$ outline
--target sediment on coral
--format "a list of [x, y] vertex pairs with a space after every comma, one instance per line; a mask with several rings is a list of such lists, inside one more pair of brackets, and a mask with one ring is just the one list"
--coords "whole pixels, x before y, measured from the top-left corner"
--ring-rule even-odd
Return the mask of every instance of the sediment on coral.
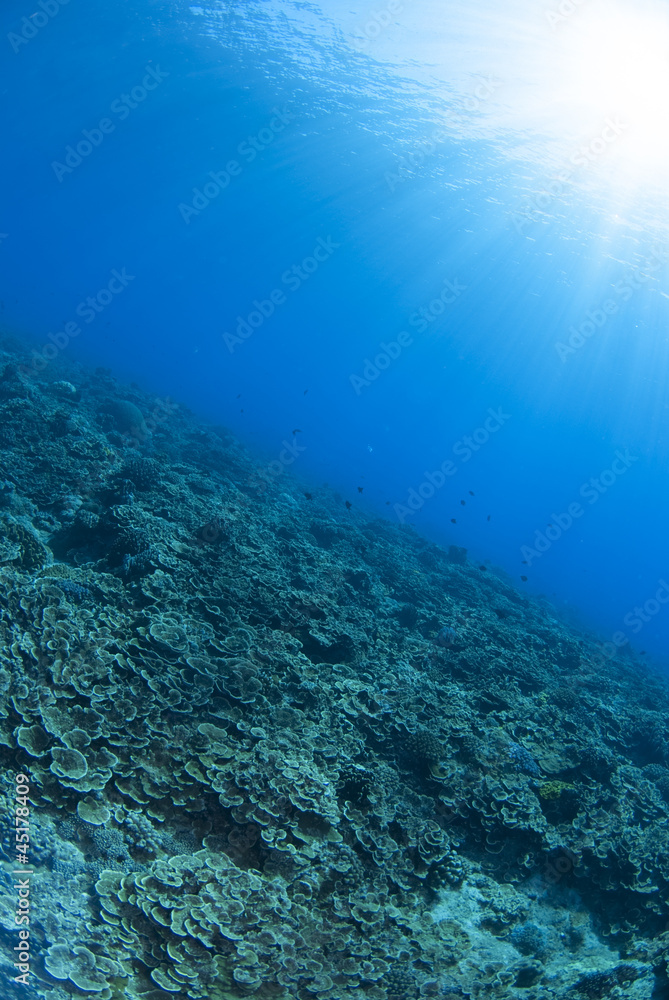
[[[60, 358], [42, 374], [23, 378], [21, 354], [6, 343], [0, 359], [0, 747], [6, 780], [0, 787], [4, 817], [11, 815], [14, 774], [27, 774], [32, 789], [31, 859], [41, 882], [31, 919], [35, 997], [70, 997], [306, 1000], [503, 997], [539, 1000], [595, 996], [648, 998], [666, 982], [669, 905], [669, 693], [666, 682], [625, 656], [599, 671], [594, 637], [565, 624], [492, 571], [482, 575], [456, 546], [445, 552], [416, 534], [346, 506], [329, 490], [282, 477], [270, 480], [232, 436], [177, 407], [149, 434], [142, 430], [153, 399]], [[10, 827], [4, 828], [0, 970], [9, 1000], [26, 995], [13, 986], [14, 909]]]

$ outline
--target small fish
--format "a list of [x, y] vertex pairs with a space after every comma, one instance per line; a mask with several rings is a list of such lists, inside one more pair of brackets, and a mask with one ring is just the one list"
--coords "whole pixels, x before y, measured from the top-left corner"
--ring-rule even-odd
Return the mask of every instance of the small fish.
[[456, 524], [457, 522], [455, 518], [452, 518], [451, 521], [451, 523]]
[[527, 576], [521, 575], [520, 579], [524, 582], [527, 582], [528, 579]]
[[303, 395], [306, 395], [307, 394], [309, 390], [307, 389], [305, 389], [303, 393]]
[[360, 494], [362, 493], [364, 488], [360, 486], [358, 486], [357, 489]]
[[237, 399], [241, 398], [241, 393], [237, 395], [236, 398]]
[[297, 434], [302, 432], [301, 429], [297, 428], [296, 428], [291, 431], [293, 436]]
[[385, 503], [386, 505], [390, 505], [391, 503], [391, 501], [386, 501]]
[[313, 495], [309, 492], [304, 492], [304, 495], [306, 499], [311, 500]]
[[526, 560], [523, 560], [521, 561], [523, 565], [527, 565], [528, 564]]
[[488, 523], [491, 519], [491, 515], [488, 515], [487, 518]]
[[348, 501], [347, 502], [346, 500], [345, 505], [348, 511], [349, 510], [352, 508], [352, 504]]
[[460, 501], [460, 502], [462, 506], [465, 506], [466, 504], [467, 503], [463, 500]]
[[470, 496], [474, 496], [475, 495], [472, 490], [468, 491]]
[[483, 571], [487, 571], [487, 567], [484, 565], [480, 565], [479, 568], [479, 570]]

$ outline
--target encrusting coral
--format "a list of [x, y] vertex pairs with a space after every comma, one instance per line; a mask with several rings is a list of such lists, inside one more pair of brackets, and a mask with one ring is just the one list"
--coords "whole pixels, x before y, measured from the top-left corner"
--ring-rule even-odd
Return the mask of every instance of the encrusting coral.
[[[35, 996], [206, 1000], [449, 997], [502, 997], [544, 1000], [583, 996], [647, 997], [666, 987], [669, 874], [669, 691], [665, 682], [624, 656], [598, 671], [595, 639], [558, 621], [548, 607], [521, 595], [500, 575], [479, 573], [456, 547], [447, 553], [411, 531], [348, 509], [329, 490], [266, 474], [224, 429], [206, 426], [177, 406], [151, 434], [130, 433], [154, 402], [109, 377], [57, 360], [40, 376], [23, 377], [17, 352], [8, 343], [0, 356], [0, 641], [0, 746], [8, 779], [0, 789], [7, 818], [14, 773], [28, 774], [32, 790], [31, 860], [41, 878], [32, 918]], [[13, 911], [11, 857], [2, 860], [0, 973], [8, 1000], [24, 996], [12, 983]]]

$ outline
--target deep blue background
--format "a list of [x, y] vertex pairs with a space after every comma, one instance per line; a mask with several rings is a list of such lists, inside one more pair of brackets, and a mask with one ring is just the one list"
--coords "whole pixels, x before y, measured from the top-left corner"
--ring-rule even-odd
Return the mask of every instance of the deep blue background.
[[[40, 347], [76, 315], [77, 304], [106, 285], [114, 267], [135, 276], [126, 289], [66, 349], [77, 360], [104, 365], [161, 397], [170, 396], [231, 429], [257, 452], [259, 464], [276, 458], [294, 428], [301, 428], [296, 474], [318, 482], [326, 480], [356, 505], [396, 521], [394, 509], [485, 420], [489, 407], [509, 413], [508, 422], [407, 522], [442, 543], [466, 546], [474, 560], [500, 567], [530, 593], [545, 593], [563, 610], [595, 625], [604, 639], [622, 627], [625, 613], [652, 597], [669, 568], [666, 511], [669, 453], [667, 434], [667, 267], [657, 268], [625, 304], [613, 286], [666, 244], [650, 198], [642, 205], [619, 205], [613, 192], [570, 185], [519, 233], [513, 211], [552, 174], [546, 162], [521, 155], [525, 136], [475, 129], [462, 97], [477, 79], [436, 94], [370, 49], [359, 53], [338, 22], [343, 4], [227, 3], [205, 8], [148, 0], [90, 5], [71, 0], [15, 54], [7, 36], [40, 7], [22, 0], [6, 0], [0, 18], [3, 135], [0, 279], [3, 327]], [[281, 274], [310, 255], [320, 236], [341, 245], [245, 342], [230, 353], [222, 338], [281, 282]], [[520, 548], [576, 500], [586, 512], [543, 556], [524, 568]], [[608, 297], [620, 302], [620, 310], [565, 363], [554, 346]], [[232, 158], [242, 163], [242, 173], [188, 225], [178, 209]], [[51, 164], [107, 116], [116, 127], [73, 172], [58, 180]], [[404, 329], [414, 340], [378, 378], [357, 395], [349, 379]], [[594, 506], [578, 497], [581, 485], [610, 466], [618, 449], [636, 460]], [[238, 153], [239, 144], [269, 125], [275, 107], [285, 106], [295, 118], [251, 164]], [[412, 314], [437, 296], [446, 278], [467, 288], [422, 334], [408, 324]], [[140, 83], [149, 65], [170, 74], [123, 122], [110, 109], [114, 101]], [[642, 629], [634, 644], [666, 662], [669, 610], [663, 609]], [[398, 167], [439, 129], [438, 149], [400, 176]], [[453, 2], [436, 9], [451, 32], [462, 9]], [[353, 22], [362, 26], [376, 7], [360, 6]]]

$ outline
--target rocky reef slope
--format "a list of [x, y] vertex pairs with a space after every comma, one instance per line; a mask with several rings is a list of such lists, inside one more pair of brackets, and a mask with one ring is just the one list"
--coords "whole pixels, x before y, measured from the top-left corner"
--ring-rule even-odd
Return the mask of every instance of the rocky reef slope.
[[[0, 747], [4, 765], [0, 964], [3, 997], [235, 1000], [245, 997], [309, 1000], [500, 997], [529, 999], [669, 996], [666, 970], [669, 870], [668, 685], [628, 658], [598, 667], [595, 639], [566, 626], [500, 577], [469, 565], [461, 549], [443, 550], [409, 530], [364, 515], [325, 488], [306, 487], [252, 459], [222, 428], [206, 426], [183, 408], [59, 359], [36, 374], [8, 342], [0, 356]], [[27, 775], [31, 788], [31, 984], [15, 984], [14, 792], [16, 774]]]

